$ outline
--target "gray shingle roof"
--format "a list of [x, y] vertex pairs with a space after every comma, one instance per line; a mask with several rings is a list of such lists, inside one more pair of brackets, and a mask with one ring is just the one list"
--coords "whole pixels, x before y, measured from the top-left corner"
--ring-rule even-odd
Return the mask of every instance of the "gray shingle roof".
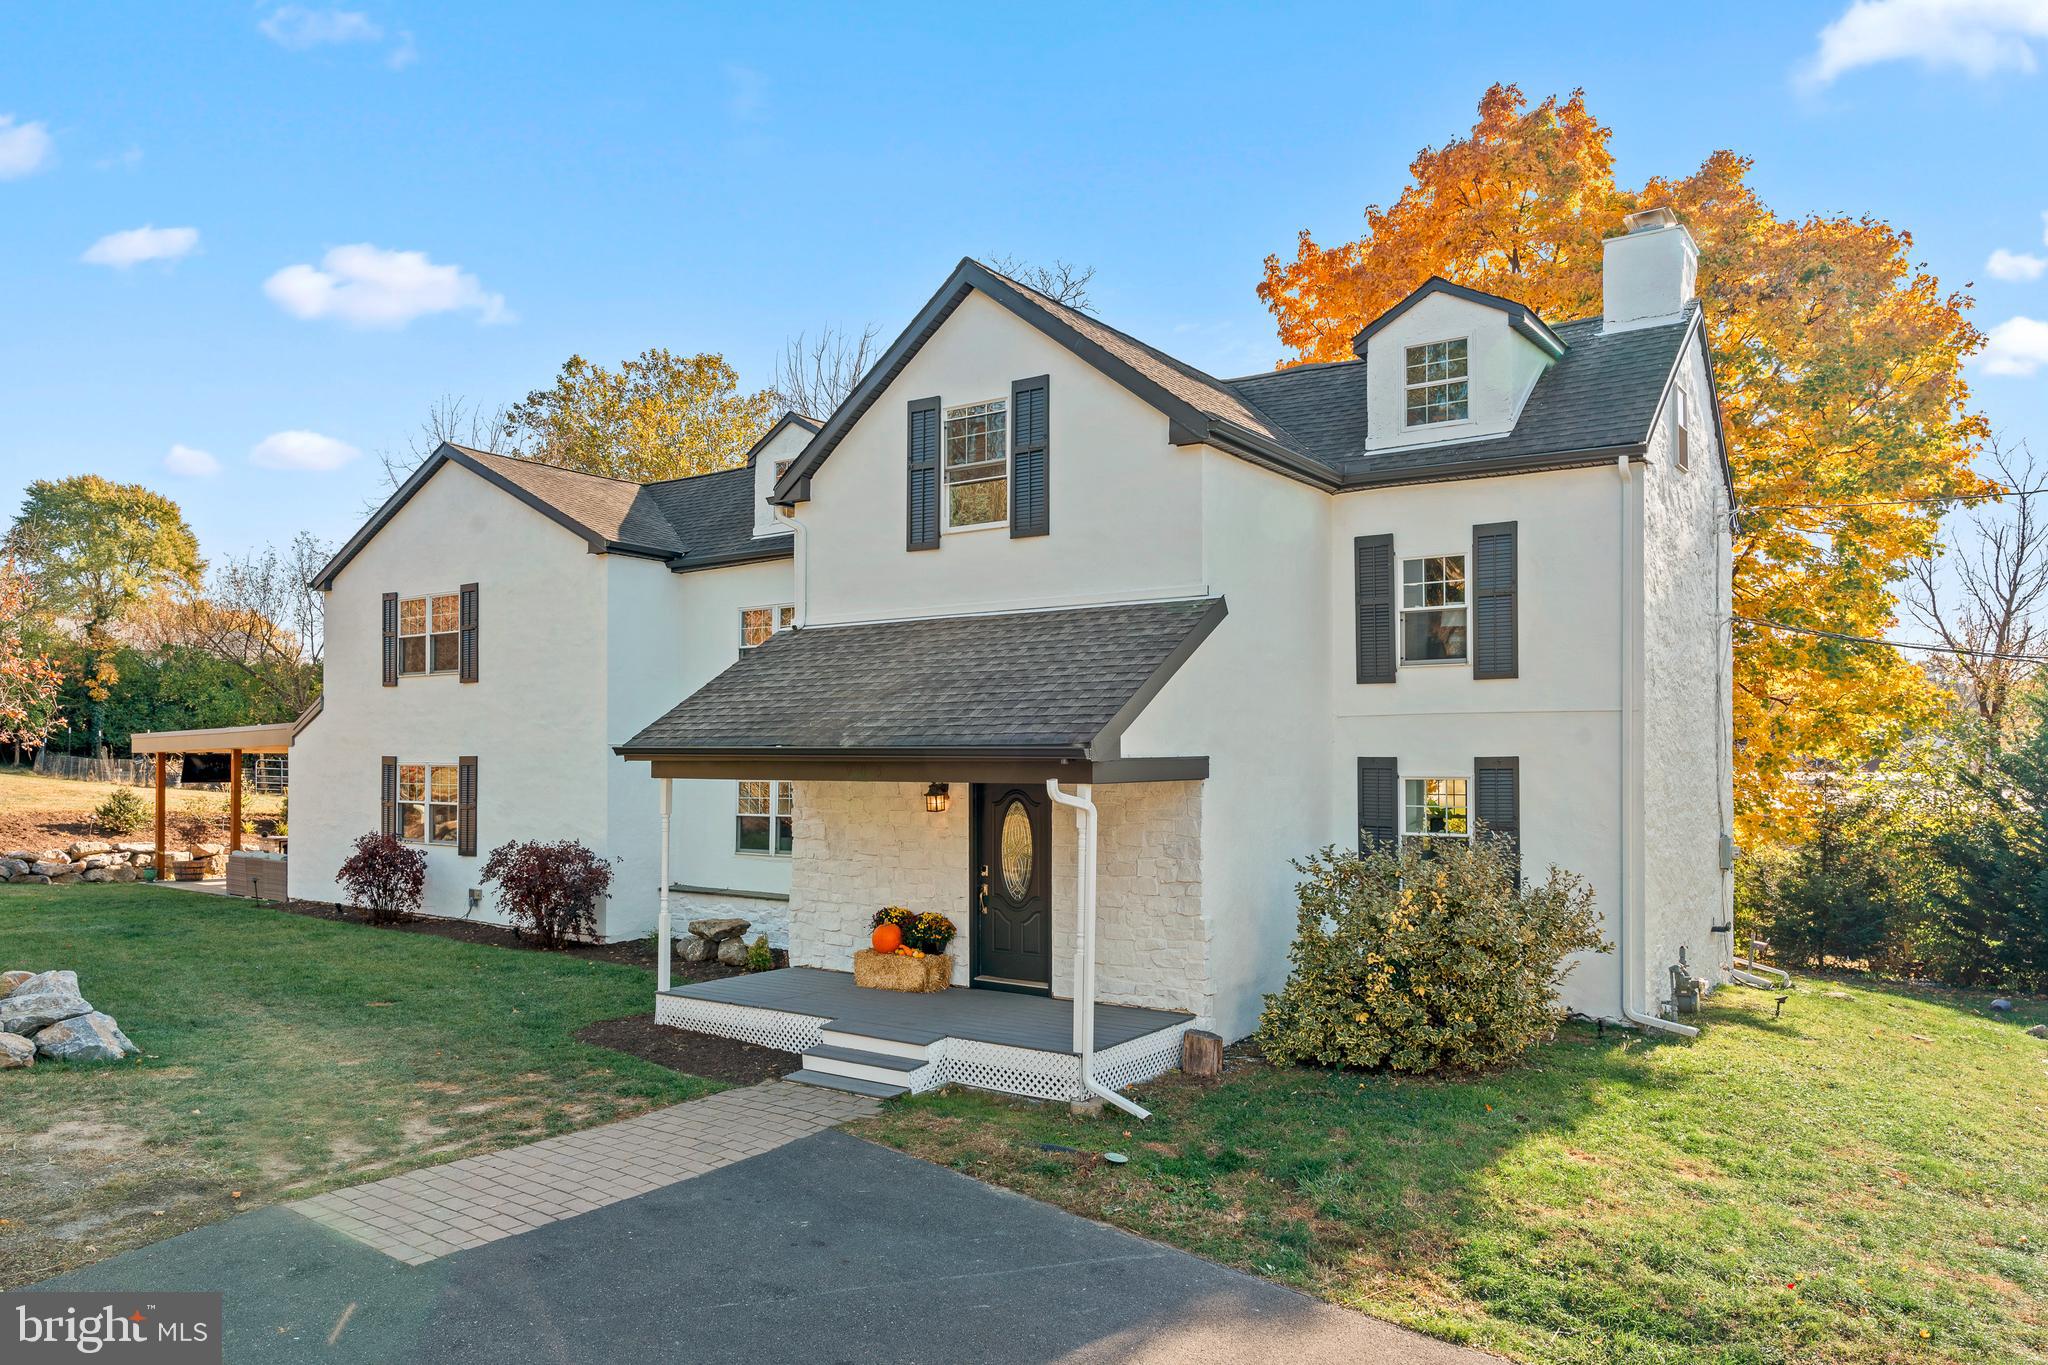
[[1221, 598], [805, 628], [778, 633], [618, 748], [628, 756], [883, 755], [1010, 752], [1097, 758], [1226, 612]]

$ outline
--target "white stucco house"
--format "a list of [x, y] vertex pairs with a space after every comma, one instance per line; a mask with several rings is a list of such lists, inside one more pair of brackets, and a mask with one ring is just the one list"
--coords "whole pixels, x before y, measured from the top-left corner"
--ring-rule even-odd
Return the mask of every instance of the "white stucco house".
[[[1576, 963], [1564, 991], [1576, 1011], [1661, 1028], [1674, 964], [1714, 981], [1727, 958], [1730, 909], [1730, 488], [1687, 231], [1656, 209], [1607, 242], [1602, 315], [1548, 322], [1518, 303], [1432, 279], [1357, 335], [1353, 360], [1220, 380], [972, 261], [963, 261], [836, 412], [781, 420], [740, 469], [641, 487], [445, 445], [327, 566], [328, 678], [323, 710], [294, 746], [292, 893], [328, 901], [348, 841], [384, 826], [428, 849], [430, 912], [478, 916], [478, 853], [511, 838], [578, 838], [618, 862], [605, 933], [636, 936], [715, 909], [745, 915], [790, 950], [789, 970], [660, 990], [661, 1020], [801, 1050], [816, 1080], [885, 1092], [957, 1081], [1061, 1099], [1108, 1091], [1171, 1066], [1188, 1026], [1243, 1037], [1283, 978], [1294, 920], [1292, 859], [1328, 843], [1465, 836], [1481, 825], [1516, 837], [1525, 868], [1559, 864], [1592, 882], [1615, 952]], [[844, 975], [875, 910], [887, 904], [945, 913], [959, 925], [952, 992], [880, 1000]]]

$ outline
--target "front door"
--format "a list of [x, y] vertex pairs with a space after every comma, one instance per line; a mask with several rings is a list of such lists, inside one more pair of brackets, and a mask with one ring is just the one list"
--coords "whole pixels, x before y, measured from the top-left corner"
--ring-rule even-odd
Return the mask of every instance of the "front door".
[[976, 898], [972, 936], [972, 978], [974, 986], [1050, 994], [1051, 977], [1050, 808], [1043, 787], [975, 785], [974, 790], [973, 886]]

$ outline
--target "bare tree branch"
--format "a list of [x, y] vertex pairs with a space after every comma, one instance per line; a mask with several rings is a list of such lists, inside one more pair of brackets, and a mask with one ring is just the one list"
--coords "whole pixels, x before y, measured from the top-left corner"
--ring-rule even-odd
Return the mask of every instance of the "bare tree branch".
[[192, 648], [234, 668], [250, 679], [251, 693], [271, 720], [294, 719], [321, 691], [324, 648], [323, 600], [311, 581], [332, 555], [331, 547], [303, 531], [281, 552], [274, 547], [221, 561], [212, 572], [205, 595], [188, 601], [166, 601], [150, 612], [139, 625], [140, 636], [159, 648]]
[[1080, 266], [1056, 259], [1050, 266], [1035, 265], [1011, 255], [988, 258], [988, 265], [996, 271], [1026, 285], [1060, 303], [1084, 312], [1094, 312], [1087, 288], [1097, 271], [1094, 266]]
[[821, 330], [813, 342], [801, 333], [789, 340], [777, 364], [773, 386], [783, 407], [820, 420], [830, 415], [863, 378], [878, 356], [878, 329], [869, 324], [857, 337], [829, 326]]
[[[489, 410], [461, 397], [445, 394], [430, 405], [427, 415], [399, 448], [385, 447], [375, 452], [382, 467], [381, 495], [394, 491], [444, 442], [510, 454], [521, 453], [508, 448], [508, 409], [502, 406]], [[366, 504], [366, 511], [375, 512], [385, 499], [381, 496]]]

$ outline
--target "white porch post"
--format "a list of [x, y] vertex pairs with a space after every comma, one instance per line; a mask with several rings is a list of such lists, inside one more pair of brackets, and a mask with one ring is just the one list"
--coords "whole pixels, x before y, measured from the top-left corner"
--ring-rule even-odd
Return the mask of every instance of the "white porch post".
[[1081, 1083], [1087, 1091], [1142, 1119], [1151, 1117], [1148, 1111], [1133, 1101], [1101, 1085], [1093, 1076], [1093, 1029], [1096, 992], [1096, 951], [1095, 942], [1099, 819], [1090, 784], [1077, 784], [1071, 796], [1062, 791], [1057, 779], [1047, 780], [1048, 797], [1056, 804], [1075, 809], [1077, 821], [1077, 901], [1075, 920], [1075, 953], [1073, 1045], [1078, 1057]]
[[673, 779], [663, 777], [660, 781], [660, 827], [658, 924], [657, 967], [658, 990], [666, 992], [671, 985], [672, 949], [672, 928], [670, 904], [671, 871], [670, 866]]

